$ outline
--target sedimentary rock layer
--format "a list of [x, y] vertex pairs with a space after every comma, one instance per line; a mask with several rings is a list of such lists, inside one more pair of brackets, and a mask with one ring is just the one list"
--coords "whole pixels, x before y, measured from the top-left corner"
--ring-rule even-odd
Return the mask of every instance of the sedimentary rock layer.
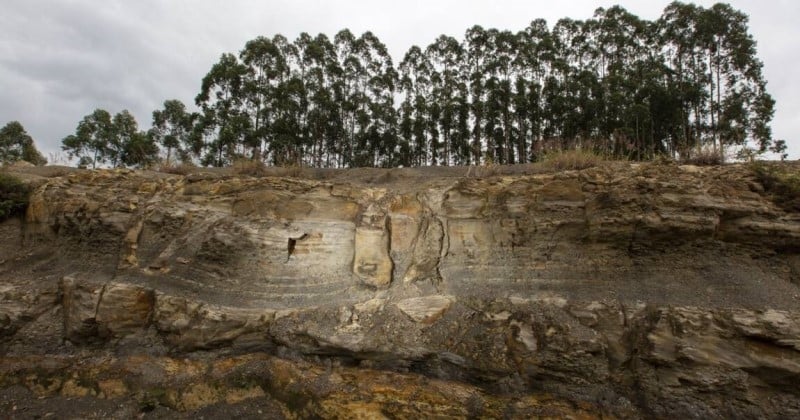
[[[129, 171], [84, 171], [38, 180], [25, 220], [9, 220], [0, 227], [3, 239], [0, 269], [0, 328], [3, 365], [2, 382], [7, 387], [23, 386], [37, 394], [144, 400], [148, 389], [164, 389], [164, 394], [147, 403], [187, 412], [221, 404], [254, 404], [267, 398], [281, 416], [343, 416], [348, 411], [325, 411], [326, 404], [410, 417], [425, 412], [453, 416], [577, 415], [738, 417], [800, 415], [800, 319], [800, 215], [776, 207], [745, 166], [699, 168], [690, 166], [617, 164], [577, 171], [485, 177], [413, 177], [411, 170], [387, 170], [370, 179], [249, 178], [210, 173], [181, 176]], [[202, 364], [188, 382], [154, 368], [154, 375], [118, 375], [138, 364], [175, 364], [177, 371], [194, 372], [189, 364]], [[223, 363], [240, 366], [247, 380], [234, 387], [210, 367]], [[294, 368], [299, 391], [292, 393], [270, 379], [284, 374]], [[360, 392], [319, 391], [313, 381], [358, 388]], [[299, 372], [305, 369], [327, 369], [322, 376]], [[423, 407], [416, 399], [421, 395], [431, 398]], [[58, 375], [61, 364], [75, 366]], [[518, 411], [498, 411], [502, 404]]]

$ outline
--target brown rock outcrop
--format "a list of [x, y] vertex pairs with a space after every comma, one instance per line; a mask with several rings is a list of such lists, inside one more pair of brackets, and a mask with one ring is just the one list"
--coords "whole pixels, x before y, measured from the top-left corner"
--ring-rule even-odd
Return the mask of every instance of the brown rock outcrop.
[[181, 176], [125, 171], [80, 171], [40, 180], [23, 224], [13, 219], [0, 226], [4, 244], [0, 265], [0, 385], [51, 398], [127, 399], [145, 408], [199, 413], [224, 406], [266, 409], [276, 417], [343, 417], [356, 412], [365, 416], [526, 417], [530, 416], [707, 417], [800, 417], [800, 299], [800, 215], [776, 207], [745, 166], [702, 168], [672, 165], [612, 164], [580, 171], [493, 176], [415, 176], [415, 170], [387, 170], [370, 179], [239, 178], [212, 172]]

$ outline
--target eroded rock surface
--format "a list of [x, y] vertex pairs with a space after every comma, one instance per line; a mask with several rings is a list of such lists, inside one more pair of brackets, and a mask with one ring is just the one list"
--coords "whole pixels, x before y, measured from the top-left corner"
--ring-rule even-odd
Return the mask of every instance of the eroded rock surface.
[[[799, 417], [800, 409], [800, 215], [780, 210], [764, 193], [745, 166], [709, 168], [619, 164], [572, 172], [507, 176], [403, 178], [409, 172], [390, 170], [371, 180], [251, 178], [205, 173], [182, 176], [124, 171], [80, 171], [40, 180], [24, 221], [4, 221], [0, 265], [0, 383], [9, 395], [30, 393], [61, 405], [63, 398], [130, 401], [130, 411], [173, 410], [190, 416], [223, 408], [269, 411], [271, 417], [417, 417], [421, 415], [451, 417], [609, 416], [626, 417]], [[129, 417], [122, 408], [104, 413], [113, 417]]]

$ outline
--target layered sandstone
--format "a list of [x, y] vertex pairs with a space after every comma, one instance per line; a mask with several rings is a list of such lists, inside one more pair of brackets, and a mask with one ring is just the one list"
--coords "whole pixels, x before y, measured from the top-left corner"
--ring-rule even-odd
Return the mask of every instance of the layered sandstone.
[[50, 398], [138, 401], [140, 406], [189, 413], [230, 405], [245, 410], [260, 407], [279, 417], [345, 417], [361, 409], [365, 416], [524, 417], [534, 416], [705, 417], [800, 417], [800, 277], [800, 216], [777, 207], [745, 166], [698, 168], [693, 166], [614, 164], [579, 171], [488, 176], [421, 176], [412, 169], [373, 171], [367, 178], [255, 178], [208, 172], [182, 176], [126, 171], [82, 171], [30, 181], [38, 184], [24, 221], [10, 220], [1, 225], [0, 322], [2, 361], [0, 384]]

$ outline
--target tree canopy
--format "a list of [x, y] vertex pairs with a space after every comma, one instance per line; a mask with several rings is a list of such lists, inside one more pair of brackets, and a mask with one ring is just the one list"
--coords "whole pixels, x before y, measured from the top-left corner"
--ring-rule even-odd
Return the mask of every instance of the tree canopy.
[[87, 115], [78, 123], [75, 133], [64, 138], [62, 142], [62, 149], [67, 152], [70, 158], [78, 158], [81, 166], [91, 165], [93, 169], [99, 164], [109, 163], [112, 167], [125, 166], [144, 167], [155, 161], [159, 151], [154, 138], [139, 130], [134, 116], [129, 111], [124, 110], [112, 116], [109, 112], [103, 109], [96, 109], [92, 114]]
[[11, 121], [4, 126], [0, 131], [0, 163], [9, 163], [22, 160], [38, 166], [47, 164], [47, 160], [39, 151], [36, 147], [33, 139], [26, 131], [22, 124], [17, 121]]
[[[223, 53], [203, 79], [195, 103], [199, 112], [189, 112], [180, 100], [165, 101], [163, 109], [155, 111], [147, 142], [134, 133], [131, 114], [112, 116], [99, 109], [79, 123], [75, 134], [63, 139], [70, 156], [83, 156], [89, 163], [143, 164], [153, 159], [159, 145], [168, 162], [173, 156], [219, 167], [240, 159], [260, 160], [269, 164], [329, 167], [519, 163], [534, 161], [547, 151], [579, 148], [631, 159], [649, 159], [659, 155], [687, 157], [710, 150], [722, 156], [732, 148], [758, 153], [786, 151], [784, 141], [773, 141], [770, 125], [776, 102], [769, 96], [746, 15], [723, 3], [708, 8], [673, 1], [655, 21], [643, 20], [619, 6], [597, 9], [590, 20], [561, 19], [551, 27], [539, 18], [518, 32], [473, 26], [459, 39], [442, 34], [427, 46], [411, 46], [396, 67], [385, 46], [372, 31], [357, 35], [346, 29], [332, 37], [302, 33], [294, 41], [279, 35], [249, 40], [238, 54]], [[138, 142], [137, 150], [148, 152], [130, 161], [123, 145]]]

